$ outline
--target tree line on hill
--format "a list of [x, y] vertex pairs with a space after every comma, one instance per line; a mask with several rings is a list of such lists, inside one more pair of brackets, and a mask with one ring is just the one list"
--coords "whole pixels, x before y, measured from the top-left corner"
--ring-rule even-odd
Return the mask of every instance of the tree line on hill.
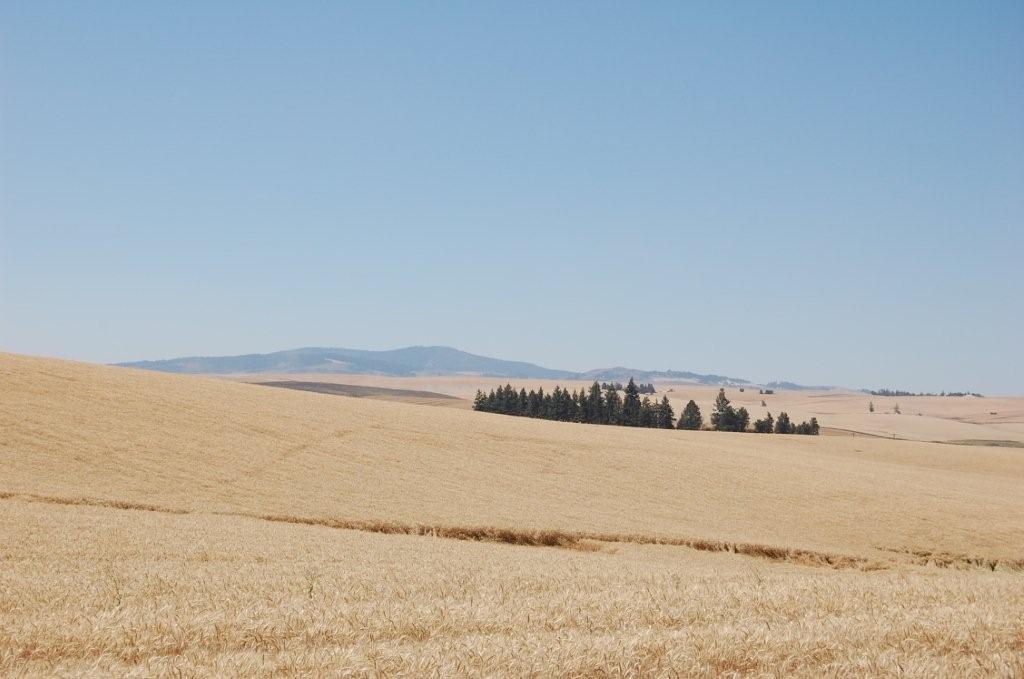
[[868, 390], [869, 394], [874, 396], [897, 397], [928, 396], [955, 397], [959, 397], [972, 396], [982, 398], [984, 395], [973, 392], [950, 392], [942, 391], [941, 393], [925, 392], [920, 392], [916, 393], [908, 391], [884, 388], [876, 390]]
[[624, 394], [620, 396], [614, 384], [607, 384], [604, 389], [596, 380], [588, 390], [572, 391], [556, 386], [551, 392], [545, 393], [543, 388], [527, 393], [525, 389], [516, 390], [508, 384], [486, 395], [478, 390], [474, 403], [474, 409], [480, 411], [560, 421], [656, 428], [672, 428], [674, 424], [674, 412], [666, 396], [658, 403], [654, 403], [646, 395], [641, 399], [639, 386], [632, 380], [623, 388]]
[[[732, 406], [725, 394], [724, 389], [721, 389], [716, 399], [715, 408], [711, 415], [711, 428], [718, 431], [747, 432], [751, 417], [745, 407], [741, 407], [737, 409]], [[815, 417], [798, 424], [794, 424], [786, 412], [781, 412], [777, 418], [773, 418], [770, 412], [763, 418], [753, 421], [753, 432], [759, 433], [797, 434], [806, 435], [820, 435], [820, 426]]]
[[[542, 388], [527, 392], [524, 387], [517, 391], [509, 383], [486, 394], [478, 389], [472, 408], [478, 411], [559, 421], [639, 427], [696, 430], [704, 429], [704, 419], [694, 399], [689, 401], [676, 422], [673, 409], [665, 395], [660, 402], [653, 402], [646, 396], [641, 397], [640, 387], [631, 378], [620, 397], [615, 384], [602, 384], [595, 381], [588, 390], [562, 389], [559, 385], [546, 394]], [[718, 431], [749, 432], [750, 416], [745, 408], [734, 408], [725, 395], [724, 389], [720, 389], [710, 421], [710, 428]], [[776, 419], [769, 413], [764, 418], [754, 421], [753, 432], [768, 433], [818, 435], [820, 429], [816, 418], [799, 424], [792, 423], [787, 413], [783, 412]]]
[[[655, 394], [656, 390], [653, 383], [641, 383], [636, 385], [640, 394]], [[603, 390], [612, 389], [616, 391], [623, 391], [624, 389], [622, 383], [618, 382], [611, 383], [607, 382], [601, 382], [599, 387]]]

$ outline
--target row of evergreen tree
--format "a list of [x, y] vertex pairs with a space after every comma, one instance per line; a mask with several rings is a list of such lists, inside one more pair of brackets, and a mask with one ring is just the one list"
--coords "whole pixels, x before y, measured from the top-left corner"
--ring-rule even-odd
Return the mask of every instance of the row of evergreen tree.
[[543, 388], [527, 393], [525, 389], [516, 390], [508, 384], [486, 394], [478, 390], [473, 408], [480, 411], [572, 422], [658, 428], [673, 428], [675, 419], [674, 412], [666, 396], [659, 403], [655, 403], [645, 396], [641, 398], [639, 388], [632, 379], [623, 390], [624, 394], [620, 396], [613, 383], [603, 388], [596, 380], [589, 390], [572, 391], [556, 386], [550, 393], [545, 393]]
[[868, 390], [867, 393], [876, 396], [899, 397], [930, 396], [953, 397], [963, 397], [968, 396], [983, 397], [983, 395], [973, 392], [950, 392], [942, 391], [941, 393], [927, 392], [913, 392], [907, 391], [884, 388], [876, 390]]
[[[689, 401], [677, 421], [666, 395], [660, 402], [653, 402], [646, 396], [641, 397], [641, 388], [631, 379], [625, 388], [616, 389], [619, 385], [594, 382], [588, 390], [570, 391], [557, 386], [547, 394], [542, 388], [528, 392], [524, 389], [516, 391], [509, 383], [486, 394], [478, 390], [474, 403], [474, 409], [480, 411], [560, 421], [640, 427], [697, 430], [704, 429], [703, 417], [695, 401]], [[711, 428], [720, 431], [744, 432], [749, 430], [750, 416], [745, 408], [734, 409], [721, 388], [710, 420]], [[787, 413], [783, 412], [775, 420], [769, 412], [765, 418], [754, 421], [754, 431], [760, 433], [773, 433], [819, 435], [819, 426], [816, 418], [799, 424], [792, 423]]]
[[[732, 406], [724, 393], [724, 389], [720, 389], [711, 418], [712, 428], [719, 431], [728, 431], [743, 432], [748, 431], [750, 416], [747, 410], [743, 407], [736, 409]], [[820, 427], [815, 417], [798, 424], [794, 424], [786, 412], [781, 412], [776, 420], [769, 411], [765, 418], [755, 420], [753, 424], [753, 432], [759, 433], [797, 434], [806, 435], [819, 435]]]
[[[637, 387], [640, 394], [655, 394], [656, 390], [653, 383], [639, 383]], [[623, 391], [624, 389], [622, 383], [618, 382], [611, 383], [607, 382], [601, 382], [600, 386], [602, 390], [613, 389], [616, 391]]]

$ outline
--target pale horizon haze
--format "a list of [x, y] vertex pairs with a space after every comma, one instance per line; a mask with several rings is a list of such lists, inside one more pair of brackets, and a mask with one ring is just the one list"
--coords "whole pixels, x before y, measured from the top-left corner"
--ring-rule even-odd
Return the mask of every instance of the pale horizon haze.
[[307, 346], [388, 349], [411, 345], [445, 345], [483, 355], [575, 371], [619, 365], [862, 388], [1024, 394], [1024, 4], [1017, 2], [685, 5], [681, 3], [339, 4], [38, 2], [0, 5], [0, 350], [100, 362], [268, 352]]

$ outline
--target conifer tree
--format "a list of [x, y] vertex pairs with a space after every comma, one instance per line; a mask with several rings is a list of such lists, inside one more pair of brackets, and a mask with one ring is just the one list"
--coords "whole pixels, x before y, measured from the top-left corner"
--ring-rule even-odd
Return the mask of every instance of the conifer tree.
[[721, 388], [715, 403], [715, 409], [711, 416], [711, 423], [713, 428], [718, 431], [736, 431], [736, 412], [725, 395], [724, 388]]
[[670, 429], [674, 427], [674, 412], [667, 396], [664, 396], [657, 408], [657, 426], [660, 428]]
[[540, 417], [542, 408], [543, 396], [543, 392], [542, 388], [539, 393], [531, 389], [528, 395], [528, 409], [527, 414], [529, 417], [536, 418]]
[[615, 389], [612, 387], [606, 391], [605, 400], [605, 410], [603, 418], [604, 423], [616, 425], [622, 423], [622, 400]]
[[691, 399], [686, 405], [682, 412], [677, 426], [679, 429], [692, 430], [699, 430], [703, 425], [703, 419], [699, 408], [695, 401]]
[[562, 390], [562, 392], [557, 411], [557, 419], [561, 421], [571, 421], [574, 416], [572, 405], [572, 396], [567, 388]]
[[755, 420], [754, 425], [754, 431], [758, 433], [773, 433], [774, 422], [770, 411], [765, 418]]
[[650, 428], [655, 426], [656, 420], [654, 409], [650, 400], [646, 395], [641, 399], [637, 425], [637, 426]]
[[[649, 385], [637, 385], [631, 377], [622, 397], [618, 392], [623, 390], [620, 384], [593, 382], [589, 390], [563, 388], [557, 384], [551, 393], [544, 393], [543, 387], [527, 392], [525, 388], [515, 389], [510, 383], [491, 389], [489, 393], [477, 389], [473, 402], [473, 410], [562, 421], [658, 428], [702, 429], [703, 421], [699, 406], [691, 399], [684, 408], [677, 423], [674, 418], [674, 411], [666, 395], [658, 403], [643, 395]], [[746, 432], [751, 418], [745, 407], [734, 409], [726, 395], [724, 389], [720, 389], [711, 418], [712, 427], [721, 431]], [[753, 422], [753, 431], [761, 433], [777, 433], [811, 435], [820, 435], [820, 426], [816, 418], [795, 425], [786, 413], [782, 411], [774, 422], [771, 413]], [[893, 409], [899, 413], [898, 405]]]
[[625, 389], [622, 407], [622, 415], [623, 423], [627, 426], [640, 426], [640, 414], [641, 403], [639, 395], [639, 390], [632, 377], [631, 377]]
[[605, 421], [603, 416], [604, 408], [604, 401], [599, 383], [596, 380], [591, 386], [586, 401], [586, 419], [583, 421], [594, 423], [602, 423]]
[[819, 435], [820, 431], [820, 428], [816, 418], [812, 417], [810, 421], [803, 422], [796, 426], [792, 433], [804, 435]]
[[745, 407], [740, 407], [735, 413], [733, 423], [733, 431], [742, 432], [746, 432], [750, 418], [749, 414]]

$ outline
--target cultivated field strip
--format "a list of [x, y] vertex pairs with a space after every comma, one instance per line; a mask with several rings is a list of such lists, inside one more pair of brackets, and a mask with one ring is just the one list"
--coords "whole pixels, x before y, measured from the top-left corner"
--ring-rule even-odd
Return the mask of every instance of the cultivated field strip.
[[[320, 526], [337, 529], [386, 534], [421, 536], [458, 540], [499, 543], [522, 546], [552, 547], [591, 551], [600, 549], [599, 543], [638, 544], [682, 547], [699, 551], [729, 553], [774, 561], [795, 563], [808, 566], [870, 570], [881, 570], [894, 566], [897, 560], [884, 560], [751, 543], [735, 543], [705, 539], [637, 534], [550, 530], [534, 530], [484, 526], [467, 526], [408, 524], [392, 521], [384, 521], [260, 514], [244, 512], [210, 512], [210, 514], [250, 518], [279, 523]], [[1024, 559], [1002, 559], [907, 550], [887, 550], [901, 556], [900, 561], [943, 568], [1024, 571]], [[85, 497], [60, 497], [0, 491], [0, 498], [73, 506], [89, 506], [173, 514], [204, 514], [185, 509], [161, 507], [150, 504]]]
[[4, 457], [4, 491], [68, 498], [99, 498], [195, 511], [372, 521], [409, 526], [482, 526], [568, 533], [706, 538], [722, 544], [752, 544], [875, 560], [893, 549], [1017, 560], [1024, 540], [1024, 457], [1014, 448], [953, 446], [857, 437], [798, 437], [645, 430], [538, 421], [450, 409], [342, 397], [4, 354], [0, 358], [0, 450]]
[[799, 437], [633, 430], [549, 422], [21, 357], [0, 354], [0, 452], [5, 466], [0, 501], [0, 676], [223, 677], [387, 676], [588, 677], [705, 676], [1024, 676], [1024, 591], [1019, 550], [1024, 543], [1024, 460], [1017, 449], [915, 443], [863, 437]]
[[700, 676], [1015, 677], [1024, 673], [1024, 590], [1020, 573], [901, 567], [880, 571], [836, 570], [654, 545], [616, 544], [611, 550], [529, 549], [494, 543], [378, 534], [230, 516], [179, 514], [11, 500], [0, 505], [0, 677], [309, 677], [449, 676], [615, 678]]

